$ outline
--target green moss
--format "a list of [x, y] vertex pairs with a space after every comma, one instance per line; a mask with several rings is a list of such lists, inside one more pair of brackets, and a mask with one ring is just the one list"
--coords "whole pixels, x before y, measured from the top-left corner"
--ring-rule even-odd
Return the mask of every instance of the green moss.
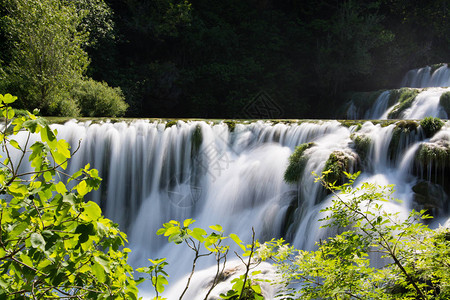
[[325, 164], [324, 171], [331, 171], [324, 176], [325, 181], [332, 183], [336, 183], [339, 185], [344, 183], [346, 177], [344, 173], [345, 172], [349, 173], [351, 170], [351, 168], [355, 161], [355, 157], [341, 151], [333, 151], [330, 155], [326, 163]]
[[229, 120], [225, 120], [224, 123], [227, 125], [230, 132], [234, 132], [236, 124], [236, 121]]
[[178, 121], [176, 120], [171, 120], [166, 123], [166, 128], [169, 128], [177, 124]]
[[355, 150], [359, 157], [360, 157], [361, 161], [365, 161], [367, 157], [370, 150], [370, 147], [372, 143], [372, 140], [368, 137], [364, 135], [357, 134], [353, 134], [349, 137], [354, 141]]
[[450, 117], [450, 92], [446, 92], [441, 95], [439, 103]]
[[450, 148], [448, 142], [442, 142], [440, 143], [426, 143], [422, 144], [416, 154], [416, 161], [420, 163], [421, 165], [426, 166], [432, 165], [439, 168], [443, 168], [449, 165], [450, 159]]
[[297, 183], [301, 178], [304, 169], [308, 160], [308, 157], [304, 155], [305, 151], [310, 148], [315, 144], [313, 143], [305, 143], [296, 147], [295, 151], [293, 153], [289, 158], [289, 164], [284, 174], [284, 178], [285, 182], [290, 183]]
[[400, 141], [412, 132], [417, 132], [417, 128], [419, 127], [419, 123], [417, 121], [411, 120], [402, 120], [395, 123], [395, 128], [393, 129], [392, 136], [389, 146], [389, 154], [392, 159], [394, 158], [397, 152], [398, 148], [400, 144]]
[[358, 121], [352, 120], [341, 120], [339, 121], [342, 126], [349, 128], [352, 126], [357, 126], [356, 131], [360, 130], [362, 127], [362, 123]]
[[426, 117], [420, 121], [420, 125], [424, 131], [426, 137], [429, 138], [431, 137], [437, 132], [441, 129], [444, 124], [444, 122], [438, 118], [428, 117]]
[[403, 88], [391, 91], [389, 101], [389, 105], [392, 105], [394, 103], [398, 103], [388, 115], [388, 119], [397, 119], [403, 111], [410, 107], [413, 102], [415, 98], [420, 92], [421, 90], [417, 89], [407, 88]]

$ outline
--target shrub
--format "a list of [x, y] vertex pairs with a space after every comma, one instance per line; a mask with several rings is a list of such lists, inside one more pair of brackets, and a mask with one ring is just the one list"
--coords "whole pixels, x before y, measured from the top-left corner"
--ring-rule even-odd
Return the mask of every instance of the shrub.
[[[0, 96], [0, 112], [5, 119], [1, 132], [0, 146], [4, 151], [1, 161], [0, 176], [0, 194], [7, 196], [0, 197], [0, 299], [137, 299], [137, 283], [133, 278], [133, 268], [126, 263], [129, 249], [124, 248], [127, 236], [118, 229], [118, 225], [103, 216], [100, 207], [92, 201], [85, 201], [84, 197], [88, 192], [98, 188], [101, 180], [98, 176], [98, 171], [87, 166], [71, 175], [67, 174], [65, 170], [72, 155], [69, 144], [65, 141], [56, 139], [56, 132], [49, 127], [46, 120], [28, 113], [18, 118], [9, 106], [17, 98], [7, 94]], [[15, 139], [17, 134], [41, 136], [39, 140], [32, 144]]]
[[424, 132], [426, 137], [429, 138], [431, 137], [437, 132], [441, 129], [444, 124], [444, 122], [438, 118], [430, 117], [426, 117], [420, 121], [420, 125], [422, 128]]
[[[273, 241], [263, 243], [256, 253], [262, 253], [261, 259], [273, 261], [281, 274], [279, 284], [288, 287], [291, 282], [299, 283], [300, 288], [281, 291], [285, 295], [290, 295], [289, 299], [408, 299], [450, 299], [450, 273], [448, 269], [450, 262], [450, 228], [440, 228], [432, 230], [421, 222], [431, 217], [422, 212], [413, 211], [403, 218], [393, 210], [390, 201], [396, 201], [392, 198], [393, 186], [381, 187], [375, 184], [365, 183], [358, 187], [352, 187], [357, 175], [350, 175], [348, 184], [336, 186], [323, 179], [325, 174], [316, 179], [333, 192], [333, 198], [328, 207], [324, 209], [323, 227], [344, 228], [344, 232], [316, 243], [318, 249], [314, 251], [297, 250], [284, 243]], [[378, 255], [388, 258], [383, 266], [376, 268], [372, 265]], [[375, 252], [375, 257], [368, 255]]]
[[450, 115], [450, 92], [446, 92], [441, 95], [439, 104], [441, 105], [446, 112], [449, 117]]
[[98, 82], [91, 79], [85, 80], [78, 80], [74, 85], [71, 91], [71, 96], [78, 104], [82, 116], [91, 117], [116, 117], [124, 115], [128, 107], [124, 99], [124, 95], [119, 87], [114, 88], [109, 86], [104, 82]]

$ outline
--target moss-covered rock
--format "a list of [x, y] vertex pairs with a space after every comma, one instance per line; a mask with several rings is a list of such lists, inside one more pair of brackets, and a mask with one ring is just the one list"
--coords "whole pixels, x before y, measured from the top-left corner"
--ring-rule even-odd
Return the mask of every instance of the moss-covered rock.
[[397, 104], [391, 111], [388, 115], [388, 119], [398, 119], [402, 112], [411, 106], [416, 96], [420, 93], [421, 89], [405, 88], [394, 90], [391, 91], [389, 100], [390, 106], [397, 102]]
[[444, 122], [438, 118], [430, 117], [426, 117], [420, 121], [420, 125], [424, 132], [426, 137], [429, 138], [431, 137], [437, 132], [441, 129], [444, 124]]
[[362, 134], [357, 134], [355, 133], [350, 136], [354, 144], [354, 148], [360, 159], [363, 162], [367, 159], [370, 148], [372, 142], [371, 138], [367, 136]]
[[408, 146], [408, 142], [412, 142], [414, 140], [408, 138], [411, 133], [417, 133], [419, 125], [418, 121], [410, 120], [402, 120], [395, 123], [395, 128], [393, 129], [392, 136], [389, 146], [389, 154], [391, 159], [395, 159], [396, 153], [398, 153], [400, 145], [404, 147]]
[[171, 126], [177, 125], [177, 122], [179, 121], [175, 120], [171, 120], [167, 122], [165, 127], [168, 128], [173, 127]]
[[305, 143], [296, 147], [295, 151], [293, 153], [289, 158], [289, 164], [284, 174], [284, 180], [288, 183], [297, 183], [301, 178], [305, 167], [308, 160], [308, 157], [303, 153], [308, 149], [312, 147], [315, 143]]
[[325, 181], [331, 183], [335, 183], [339, 185], [344, 183], [347, 177], [343, 172], [352, 173], [354, 170], [358, 157], [355, 153], [351, 152], [337, 151], [333, 151], [330, 155], [328, 159], [325, 164], [324, 171], [331, 171], [324, 176]]
[[443, 93], [440, 97], [440, 101], [439, 103], [446, 112], [449, 117], [450, 115], [450, 91]]
[[440, 140], [433, 143], [423, 143], [420, 147], [416, 154], [416, 161], [420, 164], [425, 167], [432, 165], [433, 167], [441, 169], [446, 167], [450, 165], [450, 141]]

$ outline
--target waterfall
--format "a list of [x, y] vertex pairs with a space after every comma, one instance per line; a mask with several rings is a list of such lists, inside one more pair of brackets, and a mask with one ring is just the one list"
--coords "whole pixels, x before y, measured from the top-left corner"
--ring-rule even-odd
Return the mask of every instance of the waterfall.
[[[58, 131], [58, 138], [68, 140], [73, 150], [80, 146], [70, 163], [68, 172], [72, 173], [89, 163], [98, 170], [103, 182], [100, 189], [87, 195], [88, 199], [99, 203], [106, 216], [116, 222], [128, 234], [131, 250], [130, 262], [134, 267], [146, 266], [148, 258], [167, 257], [171, 288], [164, 296], [176, 300], [183, 284], [182, 278], [190, 271], [192, 254], [181, 245], [168, 244], [165, 238], [156, 236], [156, 232], [166, 221], [190, 218], [197, 219], [196, 226], [206, 228], [210, 225], [221, 224], [226, 234], [237, 233], [246, 244], [251, 240], [253, 227], [260, 241], [284, 237], [297, 248], [313, 250], [314, 242], [333, 234], [320, 228], [321, 210], [331, 203], [325, 190], [313, 180], [312, 171], [320, 175], [333, 155], [349, 160], [349, 172], [362, 171], [356, 185], [371, 182], [381, 185], [395, 184], [396, 188], [395, 196], [404, 202], [384, 204], [404, 216], [412, 209], [428, 205], [436, 218], [435, 222], [450, 225], [450, 202], [448, 198], [450, 179], [448, 175], [450, 146], [450, 121], [430, 138], [425, 138], [423, 131], [416, 121], [377, 122], [371, 121], [350, 125], [336, 121], [302, 121], [292, 122], [248, 121], [238, 122], [231, 130], [226, 123], [219, 121], [177, 121], [175, 125], [162, 121], [138, 120], [126, 122], [79, 122], [74, 120], [51, 126]], [[445, 64], [431, 74], [431, 67], [410, 71], [405, 77], [403, 86], [435, 85], [419, 92], [399, 115], [402, 119], [417, 119], [429, 116], [447, 118], [447, 114], [440, 105], [440, 95], [450, 90], [436, 85], [449, 85], [449, 68]], [[298, 184], [287, 184], [283, 179], [289, 158], [297, 146], [306, 143], [312, 143], [303, 154], [307, 159]], [[207, 259], [197, 265], [199, 272], [194, 275], [189, 299], [203, 299], [201, 294], [211, 280], [211, 261]], [[373, 106], [364, 115], [366, 119], [386, 118], [396, 107], [397, 103], [390, 103], [391, 91], [381, 91]], [[420, 202], [423, 197], [419, 189], [420, 183], [435, 192], [433, 204]], [[277, 274], [272, 266], [263, 263], [261, 269], [265, 278], [275, 278]], [[272, 299], [276, 286], [262, 286], [268, 299]], [[351, 112], [354, 118], [362, 116], [353, 102]], [[229, 268], [239, 271], [240, 266], [230, 258]], [[230, 285], [221, 284], [215, 293], [226, 292]], [[19, 141], [25, 137], [18, 136]]]
[[402, 87], [422, 88], [431, 87], [446, 87], [450, 86], [450, 69], [447, 64], [443, 64], [437, 68], [433, 71], [432, 67], [430, 66], [425, 67], [408, 71], [404, 77], [401, 84]]
[[[63, 125], [52, 125], [58, 132], [58, 137], [67, 140], [75, 147], [81, 139], [81, 145], [70, 165], [70, 173], [88, 163], [98, 170], [104, 180], [101, 189], [86, 196], [100, 204], [107, 217], [120, 224], [122, 230], [127, 232], [132, 250], [130, 261], [135, 267], [146, 265], [148, 258], [167, 257], [169, 262], [168, 270], [171, 275], [171, 285], [177, 286], [177, 280], [187, 273], [191, 265], [190, 254], [181, 246], [167, 243], [164, 238], [156, 236], [157, 229], [170, 220], [196, 219], [198, 228], [221, 223], [228, 233], [236, 233], [245, 241], [251, 241], [251, 227], [255, 229], [258, 240], [285, 237], [298, 248], [311, 249], [319, 238], [324, 238], [331, 233], [319, 229], [320, 210], [330, 203], [321, 185], [315, 183], [311, 172], [320, 173], [332, 153], [338, 152], [356, 161], [352, 171], [362, 170], [358, 184], [364, 181], [396, 185], [397, 189], [395, 196], [403, 200], [403, 204], [389, 204], [396, 210], [404, 214], [415, 206], [412, 188], [423, 174], [417, 164], [416, 154], [423, 143], [436, 143], [448, 140], [448, 124], [430, 140], [425, 140], [421, 131], [401, 132], [400, 137], [396, 136], [396, 153], [391, 150], [398, 125], [383, 126], [367, 122], [360, 126], [347, 127], [336, 121], [326, 121], [287, 123], [258, 122], [237, 124], [231, 133], [224, 122], [215, 123], [200, 121], [179, 122], [167, 129], [165, 122], [138, 120], [140, 121], [95, 124], [88, 122], [71, 121]], [[295, 185], [285, 183], [283, 177], [289, 158], [296, 146], [305, 143], [314, 143], [304, 154], [309, 158], [304, 168], [301, 181]], [[363, 162], [357, 151], [354, 140], [356, 134], [371, 141]], [[207, 273], [199, 272], [192, 281], [198, 284], [206, 280]], [[442, 218], [448, 218], [448, 202], [438, 216]], [[169, 292], [169, 299], [176, 298], [177, 290], [172, 288]], [[197, 268], [207, 268], [211, 262], [206, 260]], [[274, 271], [269, 268], [264, 271], [271, 275]]]
[[[426, 117], [435, 117], [448, 119], [448, 108], [443, 108], [440, 102], [442, 94], [450, 92], [450, 69], [446, 63], [435, 67], [434, 69], [430, 66], [418, 69], [411, 70], [407, 72], [402, 81], [400, 90], [389, 90], [381, 92], [369, 107], [361, 110], [360, 106], [366, 108], [368, 99], [362, 99], [362, 103], [352, 100], [348, 104], [347, 109], [345, 114], [347, 119], [387, 119], [391, 118], [398, 119], [420, 119]], [[399, 94], [401, 99], [402, 93], [408, 93], [408, 91], [414, 91], [418, 93], [415, 97], [401, 103], [398, 98], [396, 102], [390, 103], [393, 92]], [[390, 114], [397, 109], [399, 112], [391, 116]]]

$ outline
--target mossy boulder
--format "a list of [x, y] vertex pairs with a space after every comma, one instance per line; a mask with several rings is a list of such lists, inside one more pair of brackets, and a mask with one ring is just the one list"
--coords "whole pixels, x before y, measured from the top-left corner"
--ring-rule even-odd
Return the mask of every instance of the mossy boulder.
[[392, 136], [389, 146], [389, 154], [391, 159], [396, 159], [396, 154], [407, 146], [415, 140], [408, 137], [413, 133], [414, 134], [418, 133], [419, 122], [412, 120], [402, 120], [395, 123], [395, 128], [393, 129]]
[[285, 182], [293, 184], [299, 182], [302, 176], [305, 167], [308, 160], [308, 156], [303, 153], [314, 145], [314, 143], [305, 143], [296, 147], [296, 148], [289, 158], [289, 163], [287, 168], [284, 174], [284, 178]]
[[431, 137], [437, 132], [441, 129], [444, 124], [444, 122], [438, 118], [430, 117], [426, 117], [420, 121], [420, 125], [424, 132], [426, 137], [429, 138]]
[[443, 93], [440, 97], [440, 101], [439, 103], [446, 112], [449, 117], [450, 115], [450, 91]]
[[350, 136], [354, 144], [354, 148], [359, 157], [362, 162], [365, 162], [368, 157], [368, 156], [372, 142], [371, 138], [367, 136], [362, 134], [357, 134], [355, 133]]
[[171, 120], [167, 122], [165, 126], [165, 128], [169, 128], [175, 125], [177, 125], [177, 122], [179, 121], [175, 120]]
[[420, 93], [421, 89], [407, 88], [400, 88], [402, 89], [392, 90], [390, 94], [389, 103], [398, 103], [391, 111], [388, 115], [388, 119], [398, 119], [403, 111], [410, 107], [418, 94]]
[[420, 147], [416, 154], [416, 162], [425, 167], [430, 166], [440, 169], [448, 167], [450, 164], [450, 141], [440, 140], [432, 143], [423, 143]]
[[335, 151], [330, 154], [328, 159], [325, 164], [324, 171], [331, 171], [324, 176], [325, 181], [331, 183], [335, 183], [339, 185], [344, 183], [347, 177], [344, 172], [350, 173], [354, 172], [354, 170], [358, 160], [358, 155], [352, 152]]

